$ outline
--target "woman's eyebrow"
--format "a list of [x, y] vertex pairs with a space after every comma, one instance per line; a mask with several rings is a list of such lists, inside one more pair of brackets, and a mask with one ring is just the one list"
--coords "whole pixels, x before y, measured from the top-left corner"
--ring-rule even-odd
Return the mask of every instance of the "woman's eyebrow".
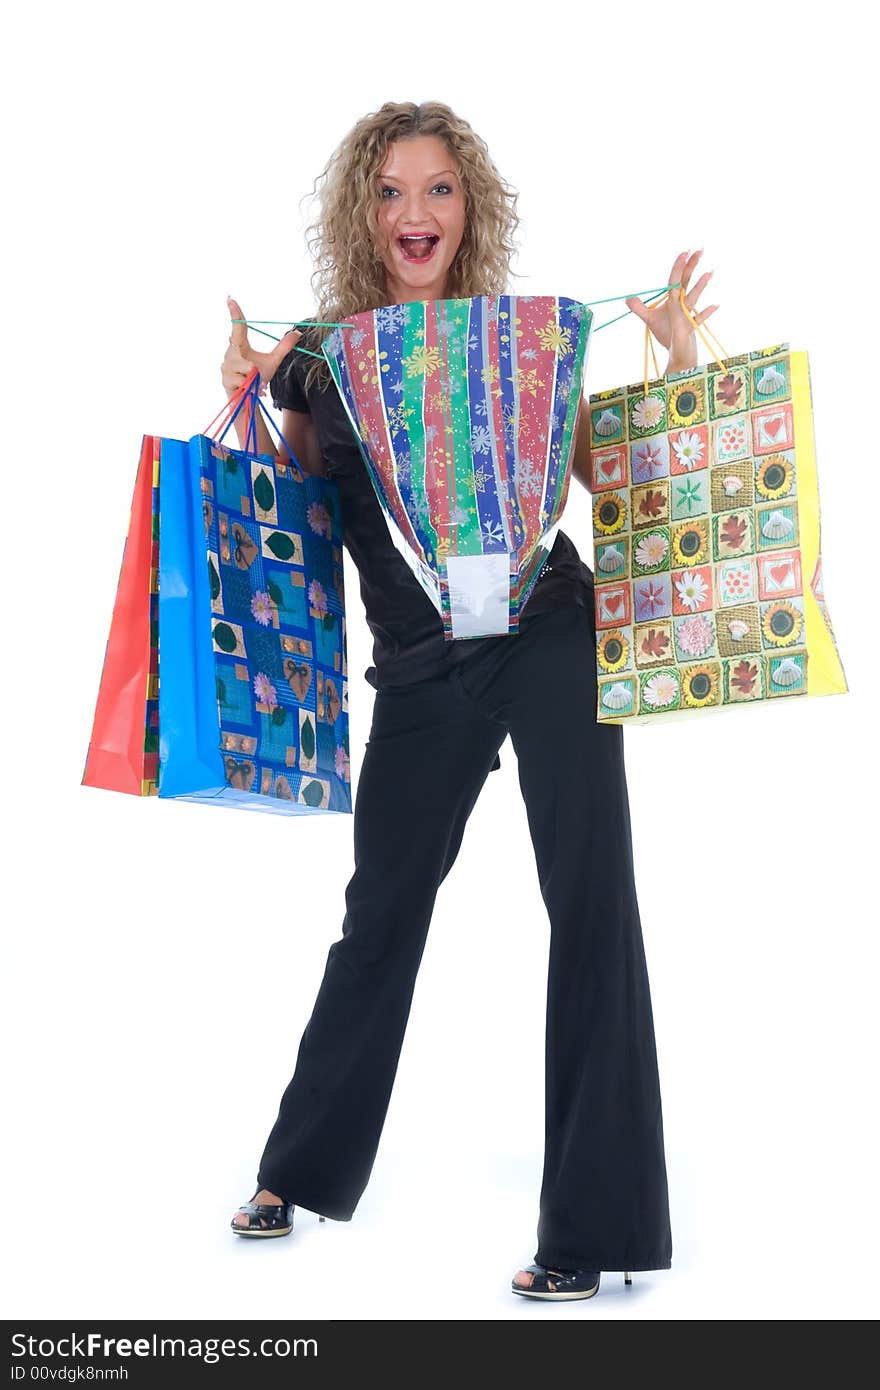
[[[455, 171], [446, 169], [427, 177], [430, 181], [438, 178], [444, 174], [451, 174], [455, 177]], [[397, 181], [402, 181], [401, 177], [390, 173], [380, 175], [380, 177]]]

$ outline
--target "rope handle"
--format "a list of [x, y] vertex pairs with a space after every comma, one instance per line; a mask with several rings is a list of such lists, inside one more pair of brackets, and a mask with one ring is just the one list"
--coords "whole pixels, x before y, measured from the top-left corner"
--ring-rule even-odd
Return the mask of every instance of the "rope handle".
[[235, 390], [202, 433], [208, 437], [216, 438], [216, 432], [215, 427], [222, 416], [229, 416], [231, 412], [236, 411], [243, 397], [249, 390], [257, 375], [257, 371], [255, 367], [249, 375]]
[[[232, 318], [231, 323], [243, 323], [253, 331], [278, 343], [281, 339], [256, 325], [261, 324], [269, 324], [277, 327], [289, 321], [286, 320], [281, 321], [271, 320], [248, 320], [244, 318]], [[301, 324], [313, 327], [334, 327], [349, 328], [355, 325], [343, 323], [308, 321], [294, 321], [290, 327], [294, 328]], [[316, 353], [297, 344], [292, 349], [314, 357], [322, 361], [326, 360], [322, 353]]]
[[[729, 358], [731, 355], [713, 332], [697, 322], [695, 313], [686, 303], [684, 287], [679, 282], [678, 289], [679, 303], [708, 349], [713, 359], [723, 371], [727, 368], [723, 358]], [[648, 395], [648, 359], [649, 349], [652, 358], [655, 378], [661, 377], [650, 328], [646, 322], [645, 327], [645, 343], [643, 368], [644, 380], [644, 396]], [[668, 299], [669, 291], [656, 301], [658, 306]], [[722, 358], [718, 357], [716, 348], [710, 340], [711, 336], [722, 353]]]
[[244, 452], [257, 454], [256, 420], [258, 407], [268, 424], [275, 432], [289, 458], [296, 469], [301, 481], [305, 481], [304, 471], [270, 413], [263, 404], [259, 394], [260, 386], [260, 373], [255, 367], [249, 375], [228, 400], [205, 430], [202, 433], [220, 443], [243, 408], [246, 412], [247, 425]]
[[[679, 280], [658, 290], [640, 293], [651, 295], [647, 302], [658, 307], [666, 300], [673, 289], [678, 289], [679, 303], [703, 341], [715, 362], [724, 370], [726, 366], [710, 339], [714, 339], [724, 358], [731, 356], [712, 330], [696, 322], [696, 316], [686, 303], [684, 287]], [[645, 327], [645, 345], [643, 369], [644, 385], [644, 395], [648, 396], [648, 358], [650, 354], [656, 379], [661, 375], [650, 328], [646, 322]], [[232, 322], [243, 322], [253, 331], [279, 342], [279, 338], [256, 325], [263, 324], [279, 326], [289, 321], [233, 319]], [[349, 328], [354, 325], [343, 323], [315, 323], [311, 321], [294, 321], [293, 326], [310, 323], [311, 326]], [[585, 302], [589, 305], [603, 304], [631, 296], [619, 295]], [[295, 345], [294, 350], [324, 360], [323, 355]], [[595, 331], [608, 326], [627, 315], [623, 314], [596, 327]], [[254, 379], [252, 374], [245, 386]], [[272, 419], [264, 409], [268, 420]], [[249, 419], [249, 433], [251, 424]]]

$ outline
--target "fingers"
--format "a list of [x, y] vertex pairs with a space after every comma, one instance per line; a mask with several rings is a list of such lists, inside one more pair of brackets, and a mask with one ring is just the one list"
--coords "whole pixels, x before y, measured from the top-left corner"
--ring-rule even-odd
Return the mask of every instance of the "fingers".
[[232, 396], [240, 391], [251, 374], [252, 370], [252, 363], [244, 362], [243, 369], [235, 369], [225, 362], [221, 371], [221, 383], [228, 396]]
[[675, 284], [680, 281], [684, 284], [684, 271], [688, 256], [688, 251], [680, 253], [673, 262], [668, 279], [668, 284]]
[[692, 309], [700, 295], [705, 289], [710, 279], [714, 272], [710, 271], [703, 274], [689, 292], [685, 296], [685, 301], [688, 307]]
[[719, 306], [717, 305], [713, 305], [695, 314], [695, 323], [701, 324], [710, 315], [716, 311]]
[[263, 373], [274, 374], [284, 359], [296, 345], [302, 335], [302, 331], [293, 329], [285, 333], [271, 353], [267, 354]]
[[244, 315], [238, 303], [231, 297], [227, 295], [227, 305], [230, 315], [231, 322], [230, 342], [243, 352], [248, 346], [247, 328], [246, 323], [242, 321], [237, 322], [233, 320], [244, 320]]
[[682, 290], [687, 291], [690, 279], [703, 252], [702, 248], [691, 253], [687, 251], [681, 253], [675, 260], [670, 278], [670, 284], [680, 280]]
[[279, 341], [277, 348], [272, 352], [279, 354], [279, 361], [290, 352], [302, 336], [302, 331], [297, 329], [293, 329], [287, 331]]
[[254, 363], [249, 357], [243, 356], [237, 347], [230, 343], [227, 347], [221, 364], [221, 368], [224, 384], [228, 384], [230, 388], [236, 387], [253, 371]]
[[648, 323], [650, 316], [650, 309], [635, 295], [624, 300], [627, 307], [640, 318], [643, 322]]
[[253, 369], [254, 363], [252, 359], [252, 355], [246, 355], [236, 346], [231, 343], [227, 349], [225, 360], [233, 370], [238, 370], [247, 372]]

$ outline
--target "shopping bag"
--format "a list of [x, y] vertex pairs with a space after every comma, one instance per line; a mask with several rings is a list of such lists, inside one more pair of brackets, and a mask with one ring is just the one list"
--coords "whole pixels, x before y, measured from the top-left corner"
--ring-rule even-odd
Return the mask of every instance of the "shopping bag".
[[782, 343], [655, 379], [643, 381], [589, 395], [594, 555], [598, 721], [612, 724], [653, 722], [687, 712], [814, 695], [845, 693], [848, 689], [824, 595], [820, 543], [820, 516], [808, 354]]
[[446, 640], [513, 632], [550, 550], [567, 497], [592, 314], [582, 302], [551, 296], [481, 296], [391, 305], [352, 315], [326, 337], [321, 346], [358, 441], [393, 540], [442, 618]]
[[139, 461], [108, 639], [106, 645], [92, 728], [81, 784], [137, 795], [156, 795], [158, 762], [158, 496], [159, 441], [144, 436]]
[[[259, 401], [259, 377], [254, 374], [231, 403], [225, 428], [217, 439], [205, 433], [188, 440], [145, 438], [142, 454], [152, 450], [158, 486], [157, 713], [159, 799], [177, 799], [284, 814], [351, 813], [351, 792], [341, 511], [337, 485], [321, 476], [304, 474], [288, 449], [289, 461], [256, 452], [255, 422]], [[232, 450], [222, 440], [240, 409], [249, 412], [248, 448]]]

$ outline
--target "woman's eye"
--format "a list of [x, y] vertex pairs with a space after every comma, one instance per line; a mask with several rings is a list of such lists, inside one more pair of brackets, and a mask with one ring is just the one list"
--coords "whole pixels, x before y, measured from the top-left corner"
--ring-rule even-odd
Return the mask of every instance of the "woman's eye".
[[[439, 183], [432, 188], [432, 193], [440, 189], [447, 193], [452, 193], [451, 186], [445, 183]], [[390, 186], [382, 186], [380, 196], [384, 199], [386, 194], [395, 194], [399, 191]]]

